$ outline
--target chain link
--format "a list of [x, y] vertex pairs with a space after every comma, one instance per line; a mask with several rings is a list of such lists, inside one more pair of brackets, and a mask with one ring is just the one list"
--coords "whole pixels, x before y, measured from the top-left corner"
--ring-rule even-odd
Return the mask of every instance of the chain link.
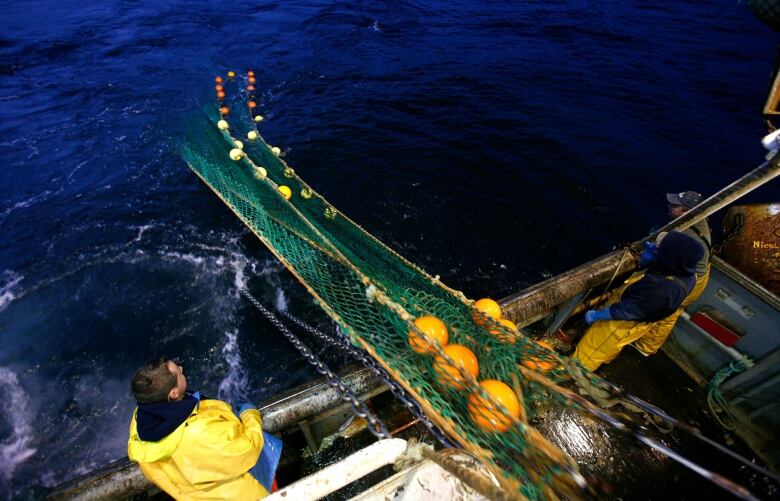
[[335, 389], [344, 401], [350, 404], [355, 415], [366, 420], [369, 424], [368, 428], [370, 432], [380, 440], [392, 437], [384, 425], [339, 377], [330, 370], [304, 343], [284, 325], [278, 317], [263, 305], [243, 287], [239, 290], [291, 343], [321, 375], [325, 377], [329, 385]]
[[444, 447], [450, 448], [454, 447], [444, 433], [429, 419], [425, 415], [418, 402], [408, 395], [404, 388], [398, 383], [372, 358], [368, 354], [354, 346], [347, 335], [343, 334], [338, 327], [338, 340], [301, 320], [287, 311], [282, 311], [282, 315], [316, 338], [330, 345], [338, 348], [357, 360], [364, 366], [368, 368], [389, 387], [393, 394], [429, 431]]

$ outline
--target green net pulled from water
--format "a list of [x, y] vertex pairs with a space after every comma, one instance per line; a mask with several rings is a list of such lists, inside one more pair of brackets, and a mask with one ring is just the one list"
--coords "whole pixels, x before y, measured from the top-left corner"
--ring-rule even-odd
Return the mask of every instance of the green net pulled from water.
[[[555, 492], [576, 496], [584, 484], [571, 458], [547, 442], [526, 420], [535, 401], [555, 399], [564, 404], [567, 398], [522, 375], [525, 367], [546, 371], [543, 375], [551, 381], [561, 381], [567, 372], [556, 354], [519, 333], [476, 313], [472, 302], [387, 247], [333, 207], [302, 180], [259, 135], [251, 110], [244, 105], [236, 105], [230, 114], [228, 129], [219, 129], [217, 109], [207, 111], [208, 118], [191, 122], [183, 154], [190, 167], [276, 255], [307, 289], [326, 313], [334, 319], [355, 345], [368, 352], [423, 405], [426, 414], [457, 443], [482, 459], [516, 498], [556, 498]], [[450, 343], [469, 347], [479, 359], [479, 374], [476, 380], [462, 371], [456, 375], [461, 382], [460, 390], [441, 382], [443, 375], [433, 367], [434, 357], [413, 352], [408, 341], [410, 331], [431, 344], [433, 353], [450, 362], [440, 345], [416, 329], [412, 320], [423, 315], [435, 315], [447, 325]], [[520, 417], [513, 416], [476, 384], [487, 379], [502, 381], [514, 389], [522, 404]], [[508, 430], [483, 429], [475, 423], [475, 415], [503, 426]], [[237, 161], [230, 158], [237, 138], [243, 142], [243, 152]], [[277, 187], [288, 186], [293, 194], [287, 201]], [[247, 133], [258, 132], [257, 139], [248, 140]]]

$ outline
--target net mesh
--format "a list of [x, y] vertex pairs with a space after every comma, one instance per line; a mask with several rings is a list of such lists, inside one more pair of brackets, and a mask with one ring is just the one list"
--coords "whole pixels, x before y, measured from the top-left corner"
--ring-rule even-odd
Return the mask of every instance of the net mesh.
[[[481, 315], [464, 295], [447, 287], [376, 239], [328, 203], [293, 171], [258, 133], [255, 111], [238, 102], [227, 116], [220, 117], [218, 107], [206, 110], [206, 120], [191, 120], [183, 156], [193, 171], [216, 193], [296, 277], [355, 344], [376, 359], [421, 404], [427, 415], [460, 445], [482, 459], [497, 476], [503, 487], [522, 499], [556, 498], [551, 486], [572, 497], [582, 486], [582, 480], [572, 459], [549, 443], [525, 420], [538, 400], [566, 402], [564, 397], [523, 376], [522, 367], [544, 371], [544, 376], [555, 383], [567, 378], [561, 357], [520, 333]], [[446, 376], [434, 368], [434, 356], [417, 354], [409, 345], [410, 331], [430, 344], [432, 353], [451, 363], [439, 344], [415, 328], [414, 318], [430, 314], [444, 321], [449, 331], [449, 344], [465, 345], [477, 355], [480, 371], [476, 379], [460, 369], [454, 376], [461, 382], [459, 390], [445, 383]], [[489, 379], [502, 381], [514, 389], [523, 409], [519, 417], [511, 414], [476, 382]], [[493, 422], [506, 423], [506, 432], [478, 426], [479, 416]], [[237, 161], [230, 158], [238, 138], [243, 142], [243, 152]], [[281, 184], [290, 188], [292, 195], [288, 201], [278, 189]], [[230, 123], [226, 130], [217, 126], [221, 117]], [[259, 135], [253, 141], [246, 138], [251, 131]]]

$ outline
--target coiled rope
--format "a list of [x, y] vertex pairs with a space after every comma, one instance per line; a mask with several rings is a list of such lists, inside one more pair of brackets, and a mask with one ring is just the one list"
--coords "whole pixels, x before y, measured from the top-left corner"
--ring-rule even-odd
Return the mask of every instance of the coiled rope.
[[707, 403], [715, 418], [721, 426], [727, 430], [732, 431], [735, 429], [737, 421], [730, 409], [730, 405], [723, 396], [720, 391], [720, 385], [727, 379], [733, 375], [740, 373], [744, 371], [753, 365], [752, 359], [744, 355], [738, 360], [733, 361], [723, 368], [718, 371], [709, 382], [707, 388]]

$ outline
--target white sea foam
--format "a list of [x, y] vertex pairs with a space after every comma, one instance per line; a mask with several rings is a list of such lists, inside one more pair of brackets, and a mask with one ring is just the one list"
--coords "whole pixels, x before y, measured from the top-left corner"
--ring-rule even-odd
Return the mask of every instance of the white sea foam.
[[0, 213], [0, 217], [4, 217], [8, 215], [15, 210], [28, 207], [34, 203], [44, 199], [49, 195], [52, 194], [52, 190], [44, 190], [44, 191], [26, 199], [15, 203], [15, 204], [10, 207], [6, 208], [3, 212]]
[[276, 289], [275, 305], [277, 310], [282, 312], [286, 312], [288, 308], [288, 302], [284, 291], [281, 287], [277, 286]]
[[37, 452], [31, 445], [33, 433], [31, 424], [32, 416], [29, 411], [29, 398], [20, 385], [17, 374], [5, 367], [0, 367], [0, 399], [3, 403], [2, 410], [3, 416], [11, 430], [11, 434], [0, 442], [0, 474], [7, 482], [12, 476], [14, 471], [17, 467]]
[[227, 373], [219, 384], [218, 391], [218, 398], [221, 400], [234, 403], [246, 401], [248, 397], [248, 390], [249, 380], [248, 373], [243, 363], [238, 343], [238, 329], [234, 329], [225, 332], [226, 340], [221, 352], [228, 367]]
[[138, 226], [133, 228], [138, 230], [138, 234], [136, 236], [130, 243], [136, 243], [140, 241], [147, 230], [153, 227], [152, 223], [146, 225]]
[[13, 289], [20, 281], [24, 279], [24, 276], [9, 270], [7, 270], [2, 273], [2, 278], [5, 283], [0, 288], [0, 311], [6, 308], [13, 300], [17, 298], [17, 294], [14, 293]]

